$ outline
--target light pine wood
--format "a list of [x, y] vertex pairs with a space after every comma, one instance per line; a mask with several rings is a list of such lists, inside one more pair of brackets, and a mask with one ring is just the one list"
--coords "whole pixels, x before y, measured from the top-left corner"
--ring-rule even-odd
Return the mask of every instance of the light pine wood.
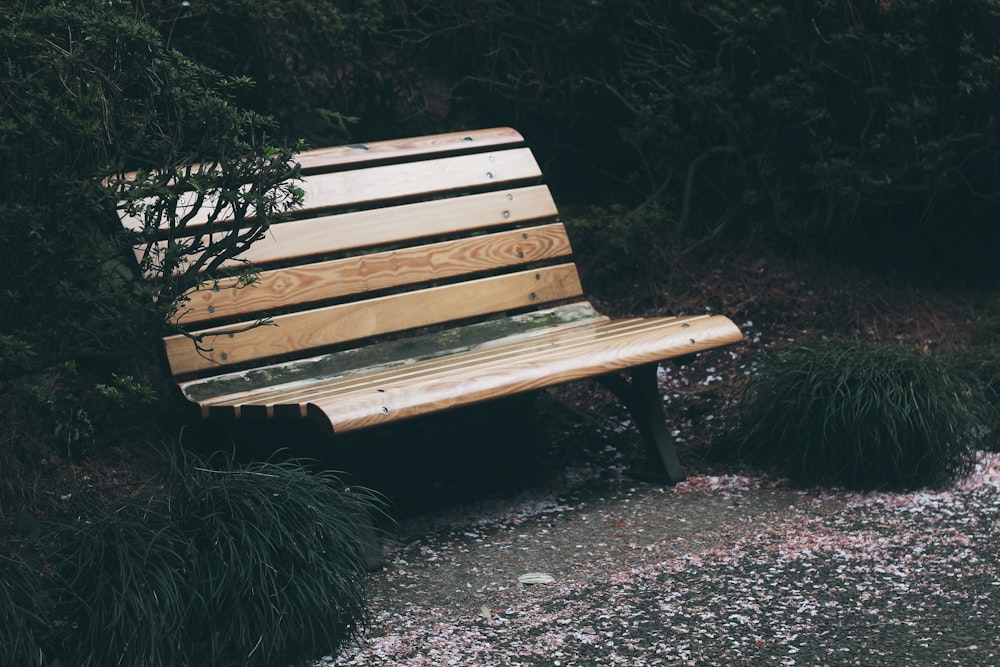
[[367, 162], [390, 159], [411, 158], [441, 152], [480, 149], [519, 143], [523, 142], [523, 138], [515, 129], [504, 127], [487, 129], [448, 133], [405, 139], [395, 139], [310, 150], [299, 154], [296, 159], [304, 172], [333, 167], [355, 166]]
[[[455, 156], [410, 163], [375, 166], [357, 170], [318, 174], [304, 177], [300, 186], [306, 192], [300, 211], [312, 211], [333, 207], [344, 207], [371, 204], [383, 200], [442, 194], [473, 188], [490, 187], [527, 180], [537, 180], [542, 174], [530, 150], [526, 148], [515, 148], [488, 153]], [[217, 196], [211, 195], [206, 197], [205, 203], [186, 225], [186, 231], [193, 233], [207, 224], [209, 210], [214, 207]], [[139, 216], [121, 216], [124, 227], [141, 232], [144, 223]], [[179, 200], [178, 210], [186, 210], [196, 198], [196, 193], [185, 193]], [[213, 224], [220, 225], [232, 222], [232, 216], [221, 215]], [[169, 229], [166, 220], [160, 227], [161, 231]]]
[[[499, 226], [554, 219], [558, 213], [548, 187], [539, 185], [414, 203], [379, 209], [372, 209], [286, 222], [270, 226], [266, 237], [251, 246], [241, 259], [257, 265], [290, 261], [311, 256], [356, 250], [391, 243], [403, 243], [428, 237], [475, 231]], [[143, 248], [137, 246], [135, 255], [141, 259]], [[156, 245], [161, 251], [167, 247], [164, 241]], [[239, 266], [240, 262], [233, 261], [227, 267]]]
[[[510, 127], [499, 127], [485, 129], [429, 135], [417, 137], [358, 143], [307, 150], [297, 154], [294, 161], [300, 166], [303, 173], [347, 166], [357, 167], [364, 163], [411, 158], [428, 155], [506, 146], [524, 142], [522, 135]], [[138, 173], [133, 171], [124, 174], [125, 181], [134, 181]], [[193, 163], [190, 168], [196, 173], [204, 168], [203, 164]]]
[[564, 227], [560, 222], [522, 230], [512, 230], [377, 253], [262, 272], [254, 284], [238, 288], [238, 278], [227, 278], [212, 282], [187, 294], [188, 300], [174, 319], [180, 324], [189, 325], [215, 319], [261, 313], [286, 307], [483, 272], [568, 256], [572, 250]]
[[621, 341], [647, 336], [654, 333], [663, 344], [664, 356], [655, 360], [700, 351], [730, 333], [721, 328], [725, 324], [708, 315], [691, 317], [634, 319], [610, 321], [606, 319], [565, 324], [528, 337], [515, 336], [506, 342], [498, 341], [466, 351], [457, 351], [441, 359], [424, 360], [402, 359], [366, 371], [266, 388], [213, 397], [198, 402], [204, 406], [239, 405], [245, 411], [257, 407], [271, 408], [282, 404], [304, 409], [304, 404], [354, 392], [380, 391], [388, 387], [435, 380], [473, 369], [493, 369], [515, 364], [526, 358], [542, 360], [558, 349], [564, 354], [579, 352], [583, 356], [593, 346], [621, 346]]
[[303, 208], [308, 209], [365, 204], [382, 200], [451, 192], [464, 189], [489, 186], [494, 187], [499, 184], [540, 178], [541, 172], [530, 150], [525, 147], [486, 153], [433, 159], [417, 162], [371, 167], [362, 169], [309, 176], [303, 179], [303, 187], [306, 192]]
[[195, 403], [231, 395], [241, 395], [314, 382], [319, 378], [335, 378], [350, 375], [374, 373], [383, 368], [395, 367], [401, 364], [444, 357], [460, 352], [488, 349], [547, 334], [557, 329], [609, 320], [607, 316], [601, 315], [587, 301], [577, 301], [535, 310], [531, 310], [503, 317], [496, 317], [435, 331], [418, 332], [411, 336], [393, 337], [366, 345], [313, 355], [279, 363], [261, 365], [251, 369], [230, 371], [178, 383], [183, 395]]
[[[250, 371], [234, 372], [179, 383], [182, 392], [191, 401], [206, 409], [213, 405], [266, 404], [291, 401], [297, 391], [303, 388], [310, 392], [324, 390], [348, 378], [364, 378], [368, 381], [375, 381], [386, 374], [396, 375], [405, 367], [434, 360], [447, 367], [454, 354], [475, 353], [493, 354], [520, 342], [553, 335], [558, 330], [562, 336], [574, 328], [608, 321], [607, 317], [599, 314], [585, 301], [487, 322], [422, 334], [414, 337], [387, 341], [372, 345], [256, 368]], [[483, 326], [492, 331], [492, 336], [484, 336]]]
[[716, 316], [703, 321], [695, 343], [690, 342], [690, 330], [671, 329], [668, 336], [656, 328], [610, 340], [599, 340], [585, 346], [555, 346], [492, 365], [476, 365], [413, 382], [342, 394], [309, 401], [305, 408], [306, 415], [321, 421], [326, 419], [332, 432], [345, 432], [460, 406], [477, 403], [608, 373], [741, 340], [742, 335], [727, 318]]
[[201, 351], [187, 336], [177, 335], [163, 339], [173, 375], [181, 375], [255, 361], [267, 358], [448, 321], [529, 307], [583, 296], [575, 264], [562, 265], [477, 280], [274, 317], [271, 323], [234, 334], [224, 332], [245, 328], [247, 323], [195, 332], [201, 339]]

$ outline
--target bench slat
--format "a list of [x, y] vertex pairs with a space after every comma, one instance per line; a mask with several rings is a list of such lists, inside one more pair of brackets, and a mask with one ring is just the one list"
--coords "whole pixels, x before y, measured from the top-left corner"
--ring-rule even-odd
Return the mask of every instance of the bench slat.
[[[435, 236], [480, 230], [538, 220], [556, 219], [558, 211], [547, 186], [540, 185], [402, 205], [384, 209], [374, 209], [286, 222], [270, 226], [267, 237], [253, 244], [241, 258], [258, 265], [367, 248], [385, 244], [404, 242]], [[142, 259], [142, 246], [136, 248], [137, 259]], [[166, 242], [158, 242], [158, 247], [165, 250]], [[237, 266], [240, 262], [232, 261], [227, 266]], [[183, 264], [177, 271], [185, 270]]]
[[239, 405], [244, 412], [255, 407], [270, 407], [280, 404], [302, 404], [345, 393], [376, 390], [385, 386], [392, 386], [430, 380], [474, 368], [489, 368], [534, 355], [545, 355], [556, 348], [565, 351], [575, 348], [583, 350], [592, 345], [628, 336], [640, 335], [651, 330], [689, 329], [709, 316], [702, 315], [687, 317], [618, 320], [614, 321], [602, 320], [561, 326], [550, 330], [541, 335], [513, 339], [507, 342], [454, 353], [432, 362], [400, 359], [369, 370], [309, 381], [286, 387], [277, 386], [264, 391], [244, 392], [235, 395], [215, 397], [201, 402], [202, 406]]
[[282, 390], [322, 378], [334, 378], [349, 374], [376, 372], [380, 368], [413, 361], [432, 359], [475, 349], [485, 349], [549, 333], [556, 328], [609, 320], [584, 300], [502, 317], [496, 317], [435, 332], [426, 332], [346, 349], [240, 371], [228, 371], [209, 377], [180, 382], [179, 386], [184, 396], [194, 403], [217, 400], [221, 397], [243, 398], [277, 388]]
[[437, 377], [393, 386], [388, 384], [382, 389], [348, 393], [311, 401], [305, 407], [306, 414], [320, 421], [326, 420], [333, 432], [345, 432], [437, 411], [476, 403], [620, 370], [632, 366], [657, 362], [663, 359], [739, 341], [742, 336], [730, 320], [721, 316], [714, 316], [699, 322], [696, 343], [691, 344], [692, 328], [677, 327], [669, 331], [654, 327], [641, 333], [623, 336], [616, 340], [602, 339], [584, 347], [554, 347], [491, 366], [478, 366], [452, 371]]
[[[445, 194], [461, 190], [488, 187], [498, 187], [502, 184], [539, 179], [541, 171], [529, 148], [516, 148], [492, 152], [431, 159], [419, 162], [378, 166], [349, 171], [318, 174], [305, 177], [300, 185], [306, 193], [300, 212], [315, 211], [335, 207], [342, 208], [372, 204], [389, 199], [401, 199]], [[186, 231], [193, 233], [207, 224], [208, 214], [218, 196], [212, 195], [186, 226]], [[133, 231], [142, 231], [143, 221], [140, 216], [129, 216], [122, 214], [122, 224]], [[196, 193], [185, 193], [180, 199], [178, 210], [182, 211], [196, 199]], [[222, 225], [232, 221], [232, 216], [221, 216], [213, 224]], [[160, 225], [161, 232], [168, 229], [168, 220]]]
[[432, 195], [479, 187], [494, 187], [499, 184], [540, 178], [541, 171], [529, 148], [518, 148], [485, 153], [433, 159], [420, 162], [379, 166], [343, 172], [336, 172], [306, 177], [303, 184], [306, 194], [303, 204], [304, 210], [354, 206], [390, 199]]
[[178, 335], [166, 337], [164, 343], [173, 375], [182, 375], [244, 363], [444, 322], [540, 305], [550, 302], [582, 296], [582, 289], [574, 263], [549, 267], [371, 299], [363, 302], [338, 305], [274, 317], [272, 326], [259, 326], [230, 336], [219, 333], [242, 328], [240, 324], [192, 333], [202, 337], [202, 351], [186, 336]]
[[370, 161], [416, 157], [440, 152], [487, 148], [493, 146], [522, 143], [524, 138], [514, 129], [507, 127], [447, 133], [407, 139], [395, 139], [351, 145], [316, 149], [300, 153], [296, 158], [304, 173], [319, 168], [325, 169], [332, 167], [353, 166]]
[[212, 319], [247, 315], [286, 307], [483, 272], [569, 256], [572, 252], [565, 228], [560, 222], [523, 230], [513, 230], [413, 247], [263, 272], [253, 285], [237, 289], [238, 277], [217, 280], [218, 291], [206, 286], [188, 293], [189, 299], [174, 319], [187, 326]]

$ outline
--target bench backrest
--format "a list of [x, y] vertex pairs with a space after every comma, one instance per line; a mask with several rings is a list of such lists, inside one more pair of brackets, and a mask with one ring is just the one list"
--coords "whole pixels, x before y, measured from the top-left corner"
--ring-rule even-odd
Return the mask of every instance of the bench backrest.
[[[315, 150], [299, 154], [306, 200], [290, 221], [271, 225], [266, 238], [255, 243], [243, 257], [261, 270], [257, 283], [237, 289], [237, 277], [213, 277], [189, 294], [190, 300], [176, 316], [178, 322], [201, 339], [199, 347], [187, 336], [175, 335], [163, 339], [172, 373], [178, 377], [205, 376], [361, 344], [377, 337], [447, 323], [461, 324], [501, 313], [529, 311], [580, 298], [582, 290], [575, 265], [570, 261], [571, 247], [548, 188], [540, 183], [541, 170], [520, 134], [509, 128], [485, 130]], [[252, 326], [264, 318], [268, 324]]]

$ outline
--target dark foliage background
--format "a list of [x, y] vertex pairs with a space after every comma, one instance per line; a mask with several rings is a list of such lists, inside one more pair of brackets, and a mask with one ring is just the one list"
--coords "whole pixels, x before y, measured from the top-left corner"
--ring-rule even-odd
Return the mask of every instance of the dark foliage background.
[[[845, 265], [871, 266], [910, 278], [996, 288], [1000, 232], [995, 213], [1000, 195], [1000, 148], [996, 114], [1000, 104], [1000, 4], [995, 0], [691, 1], [685, 0], [215, 0], [0, 0], [0, 413], [0, 520], [36, 534], [34, 519], [60, 507], [50, 482], [66, 474], [66, 464], [103, 451], [120, 458], [176, 432], [178, 425], [160, 368], [158, 338], [170, 310], [152, 296], [183, 291], [184, 280], [139, 280], [130, 247], [149, 238], [123, 233], [114, 213], [121, 195], [134, 204], [178, 177], [181, 189], [203, 187], [205, 177], [179, 168], [196, 160], [219, 166], [217, 185], [250, 179], [258, 185], [249, 204], [268, 213], [242, 243], [251, 243], [295, 196], [288, 162], [300, 139], [313, 146], [496, 125], [519, 128], [535, 150], [569, 222], [592, 289], [627, 284], [631, 293], [658, 293], [656, 286], [709, 281], [702, 267], [721, 255], [825, 257]], [[996, 406], [996, 340], [954, 357], [953, 367]], [[4, 560], [12, 584], [0, 588], [0, 601], [20, 606], [38, 577]], [[143, 186], [129, 191], [119, 176], [138, 169]], [[36, 656], [34, 643], [17, 634], [19, 656]], [[46, 623], [33, 611], [22, 619], [24, 628]], [[204, 246], [210, 260], [233, 249]], [[151, 268], [170, 275], [170, 257]]]
[[[240, 178], [248, 164], [259, 183], [273, 184], [287, 177], [287, 151], [271, 149], [262, 139], [271, 121], [234, 103], [235, 91], [252, 84], [207, 68], [167, 46], [154, 29], [111, 4], [88, 0], [80, 3], [48, 2], [16, 3], [0, 7], [0, 62], [5, 63], [0, 85], [0, 265], [0, 405], [6, 418], [0, 432], [6, 460], [0, 472], [0, 512], [8, 512], [28, 501], [33, 485], [24, 483], [44, 468], [94, 445], [108, 446], [108, 431], [123, 437], [129, 426], [148, 431], [150, 415], [141, 408], [152, 402], [158, 377], [157, 337], [170, 309], [165, 300], [153, 297], [176, 294], [185, 287], [171, 277], [171, 265], [156, 267], [161, 278], [140, 281], [130, 247], [143, 239], [124, 233], [116, 217], [117, 197], [134, 201], [150, 193], [163, 194], [163, 182], [173, 180], [177, 189], [189, 188], [193, 174], [180, 172], [177, 166], [200, 160], [220, 166], [216, 184]], [[117, 175], [126, 170], [141, 170], [128, 186]]]
[[1000, 238], [992, 213], [998, 198], [997, 104], [1000, 9], [995, 2], [936, 0], [918, 3], [860, 0], [832, 3], [788, 0], [687, 2], [554, 2], [436, 0], [394, 3], [380, 40], [406, 64], [395, 72], [411, 82], [445, 80], [451, 93], [448, 119], [454, 124], [510, 123], [522, 129], [550, 162], [546, 169], [560, 189], [588, 203], [616, 204], [626, 219], [609, 233], [620, 236], [626, 226], [636, 238], [628, 247], [643, 271], [651, 271], [658, 247], [682, 235], [688, 249], [711, 242], [751, 239], [763, 244], [870, 260], [906, 269], [940, 268], [941, 272], [992, 273]]

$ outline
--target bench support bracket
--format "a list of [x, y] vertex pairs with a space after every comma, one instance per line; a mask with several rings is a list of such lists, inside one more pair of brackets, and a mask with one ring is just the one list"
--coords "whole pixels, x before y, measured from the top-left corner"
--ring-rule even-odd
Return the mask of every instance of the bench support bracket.
[[651, 470], [638, 473], [640, 477], [672, 485], [682, 481], [686, 478], [677, 455], [664, 414], [657, 381], [657, 372], [658, 364], [654, 363], [631, 368], [629, 379], [617, 374], [600, 376], [597, 380], [614, 393], [629, 411], [645, 445]]

